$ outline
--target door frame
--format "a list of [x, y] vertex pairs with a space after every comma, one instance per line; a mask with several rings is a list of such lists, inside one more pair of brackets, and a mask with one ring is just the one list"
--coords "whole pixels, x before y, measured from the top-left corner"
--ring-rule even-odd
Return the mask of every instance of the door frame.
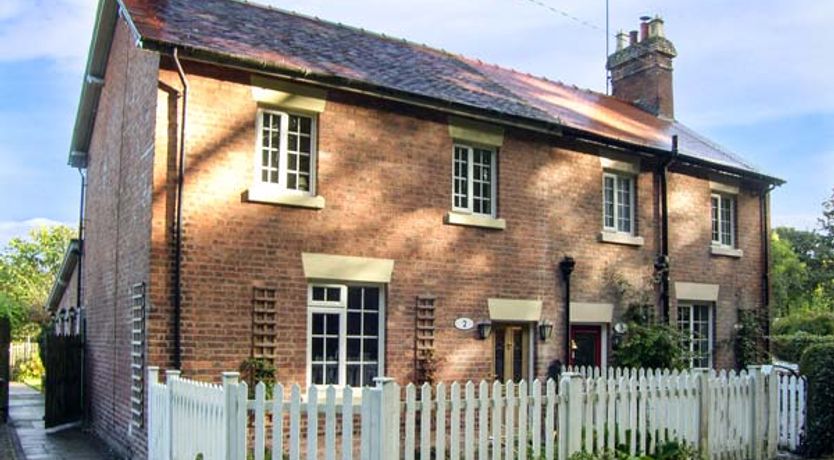
[[[571, 335], [570, 339], [572, 343], [574, 339], [573, 335], [575, 331], [579, 330], [579, 331], [592, 329], [598, 329], [600, 333], [600, 368], [603, 369], [607, 368], [608, 356], [608, 331], [609, 323], [571, 323]], [[573, 366], [573, 353], [569, 353], [570, 359], [569, 364]]]
[[[526, 337], [526, 344], [522, 344], [526, 348], [526, 352], [523, 356], [522, 371], [523, 379], [529, 383], [533, 380], [535, 373], [535, 350], [536, 348], [535, 323], [519, 322], [497, 322], [492, 324], [492, 342], [491, 346], [492, 352], [492, 370], [495, 370], [496, 357], [495, 350], [496, 345], [495, 343], [498, 332], [503, 333], [510, 328], [518, 328], [522, 329], [522, 337]], [[507, 366], [507, 362], [505, 358], [505, 370]], [[526, 362], [526, 373], [524, 368]]]

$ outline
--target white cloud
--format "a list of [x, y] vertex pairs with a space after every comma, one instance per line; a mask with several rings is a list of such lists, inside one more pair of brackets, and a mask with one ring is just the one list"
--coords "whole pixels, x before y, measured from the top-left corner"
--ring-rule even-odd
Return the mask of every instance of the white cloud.
[[0, 7], [0, 61], [12, 62], [36, 59], [47, 59], [70, 71], [77, 71], [83, 68], [92, 31], [97, 0], [3, 0], [4, 5]]
[[69, 224], [46, 218], [39, 217], [21, 221], [0, 221], [0, 247], [4, 247], [12, 238], [26, 236], [31, 229], [37, 228], [45, 226], [64, 225], [72, 226], [75, 224]]

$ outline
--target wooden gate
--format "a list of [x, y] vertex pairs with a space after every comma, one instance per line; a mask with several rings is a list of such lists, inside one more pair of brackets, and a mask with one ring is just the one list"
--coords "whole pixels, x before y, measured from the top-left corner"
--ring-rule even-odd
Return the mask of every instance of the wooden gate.
[[45, 387], [45, 427], [50, 428], [79, 421], [83, 418], [83, 395], [82, 391], [83, 377], [83, 357], [84, 349], [83, 338], [77, 335], [67, 336], [61, 336], [50, 333], [45, 336], [44, 364], [46, 372]]
[[10, 364], [9, 359], [10, 335], [10, 323], [8, 319], [4, 317], [0, 319], [0, 423], [6, 423], [8, 419], [9, 396]]

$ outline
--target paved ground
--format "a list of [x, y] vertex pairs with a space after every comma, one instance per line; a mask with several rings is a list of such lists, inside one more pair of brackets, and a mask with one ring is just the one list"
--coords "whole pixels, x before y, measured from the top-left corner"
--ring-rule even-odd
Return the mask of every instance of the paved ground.
[[[9, 457], [18, 460], [61, 460], [65, 459], [82, 460], [98, 460], [116, 458], [107, 453], [95, 440], [85, 434], [78, 428], [69, 429], [55, 434], [46, 434], [43, 421], [44, 400], [41, 394], [22, 384], [12, 383], [10, 387], [10, 421], [8, 426], [14, 429], [23, 455], [19, 452], [17, 457]], [[5, 453], [2, 446], [2, 440], [0, 440], [0, 453]]]

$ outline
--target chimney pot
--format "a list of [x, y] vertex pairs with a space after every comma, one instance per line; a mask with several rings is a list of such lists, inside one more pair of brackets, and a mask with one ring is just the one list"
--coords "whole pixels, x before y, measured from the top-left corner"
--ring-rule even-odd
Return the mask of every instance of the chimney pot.
[[665, 37], [663, 26], [664, 22], [660, 17], [656, 17], [650, 21], [649, 20], [648, 26], [649, 30], [648, 31], [650, 38], [659, 37]]
[[637, 44], [638, 40], [638, 31], [635, 30], [631, 30], [629, 34], [629, 45], [633, 45]]
[[620, 51], [626, 48], [629, 44], [628, 34], [622, 31], [619, 31], [616, 36], [616, 51]]
[[647, 39], [649, 35], [649, 26], [648, 22], [643, 21], [640, 25], [640, 40], [641, 42]]

